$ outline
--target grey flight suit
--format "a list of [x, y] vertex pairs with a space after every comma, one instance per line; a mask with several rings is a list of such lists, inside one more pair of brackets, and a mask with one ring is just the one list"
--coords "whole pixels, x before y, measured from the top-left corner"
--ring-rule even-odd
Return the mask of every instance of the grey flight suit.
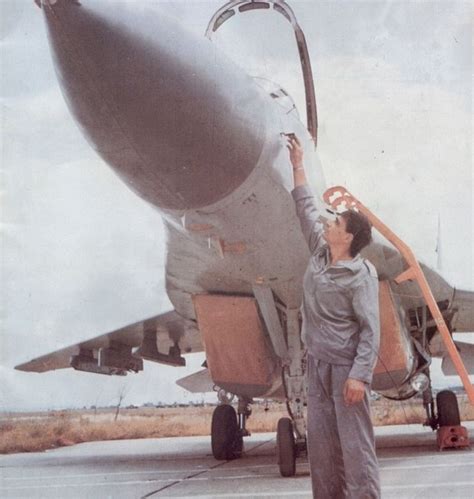
[[[378, 280], [374, 266], [358, 255], [351, 260], [331, 264], [329, 249], [322, 236], [324, 227], [318, 220], [318, 213], [311, 190], [306, 185], [297, 187], [292, 192], [303, 233], [312, 254], [303, 280], [302, 337], [308, 351], [308, 449], [314, 498], [323, 499], [351, 498], [370, 499], [380, 498], [379, 475], [368, 396], [374, 366], [377, 358], [379, 338]], [[344, 383], [349, 378], [363, 381], [366, 385], [365, 398], [360, 402], [346, 407], [343, 397]]]

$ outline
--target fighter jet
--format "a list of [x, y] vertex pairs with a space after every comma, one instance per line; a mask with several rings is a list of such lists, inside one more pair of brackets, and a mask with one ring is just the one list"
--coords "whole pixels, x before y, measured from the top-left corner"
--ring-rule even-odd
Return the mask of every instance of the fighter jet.
[[[123, 375], [144, 369], [144, 360], [178, 366], [185, 365], [187, 353], [205, 351], [205, 370], [178, 382], [191, 391], [217, 390], [220, 403], [214, 411], [211, 430], [212, 451], [216, 459], [232, 459], [241, 456], [251, 403], [258, 398], [285, 400], [289, 417], [279, 420], [277, 432], [278, 460], [282, 476], [294, 475], [296, 457], [305, 450], [306, 356], [300, 336], [301, 318], [302, 278], [310, 255], [297, 219], [291, 194], [293, 179], [286, 146], [288, 133], [295, 133], [303, 142], [311, 187], [319, 200], [327, 188], [316, 150], [318, 122], [312, 72], [305, 37], [290, 6], [283, 0], [253, 1], [231, 1], [218, 10], [210, 22], [205, 36], [198, 37], [164, 15], [133, 3], [93, 0], [35, 0], [42, 10], [59, 83], [70, 110], [90, 144], [131, 190], [161, 212], [167, 232], [166, 291], [175, 309], [16, 366], [19, 370], [37, 372], [66, 368], [108, 375]], [[382, 343], [372, 389], [388, 398], [400, 401], [421, 393], [430, 427], [460, 425], [456, 397], [450, 392], [441, 392], [434, 401], [430, 381], [430, 363], [433, 356], [443, 357], [446, 373], [453, 369], [434, 319], [413, 282], [396, 283], [395, 279], [406, 267], [400, 252], [378, 239], [363, 253], [377, 268], [380, 284]], [[254, 9], [275, 11], [286, 19], [294, 31], [301, 63], [306, 99], [306, 124], [301, 121], [292, 97], [279, 84], [252, 78], [220, 51], [211, 40], [214, 33], [235, 15], [246, 15]], [[455, 289], [436, 272], [420, 264], [450, 331], [474, 331], [474, 293]], [[474, 349], [469, 344], [457, 344], [469, 372], [474, 373]], [[330, 218], [333, 213], [322, 201], [318, 201], [323, 216]]]

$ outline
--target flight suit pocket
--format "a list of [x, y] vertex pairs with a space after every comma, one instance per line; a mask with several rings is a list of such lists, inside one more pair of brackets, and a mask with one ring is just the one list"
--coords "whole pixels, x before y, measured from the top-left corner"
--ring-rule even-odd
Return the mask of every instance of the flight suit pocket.
[[315, 296], [321, 306], [329, 312], [333, 312], [335, 310], [343, 314], [347, 311], [352, 310], [350, 298], [347, 290], [328, 280], [318, 282], [315, 288]]

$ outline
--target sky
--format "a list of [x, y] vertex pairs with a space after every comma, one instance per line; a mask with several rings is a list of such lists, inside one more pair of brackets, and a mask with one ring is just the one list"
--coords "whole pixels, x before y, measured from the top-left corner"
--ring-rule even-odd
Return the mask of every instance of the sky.
[[[192, 396], [173, 384], [176, 379], [199, 369], [203, 354], [190, 356], [187, 368], [173, 368], [146, 362], [144, 372], [121, 379], [66, 370], [39, 375], [14, 371], [14, 365], [170, 309], [164, 288], [165, 237], [159, 213], [129, 191], [87, 144], [68, 111], [56, 81], [41, 13], [32, 0], [0, 0], [1, 46], [2, 189], [0, 339], [0, 408], [24, 410], [114, 404], [122, 390], [126, 390], [125, 404], [202, 400], [202, 395]], [[320, 126], [318, 150], [329, 186], [342, 183], [405, 239], [422, 261], [436, 268], [456, 287], [473, 290], [472, 53], [472, 15], [470, 1], [290, 1], [307, 39], [313, 68]], [[259, 13], [232, 18], [216, 35], [214, 42], [250, 74], [275, 80], [291, 93], [304, 117], [302, 83], [291, 27], [275, 13]], [[203, 36], [208, 20], [223, 2], [179, 1], [171, 2], [135, 2], [176, 18], [191, 31]], [[441, 262], [436, 251], [439, 219], [441, 230]]]

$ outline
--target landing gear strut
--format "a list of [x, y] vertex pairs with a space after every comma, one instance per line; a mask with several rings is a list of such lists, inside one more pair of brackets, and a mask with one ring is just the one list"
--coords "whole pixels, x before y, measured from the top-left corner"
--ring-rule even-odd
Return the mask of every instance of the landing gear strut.
[[249, 432], [246, 428], [246, 421], [250, 416], [252, 412], [250, 404], [252, 401], [244, 397], [239, 397], [238, 406], [238, 424], [239, 432], [241, 437], [251, 436]]
[[306, 403], [305, 360], [305, 353], [301, 345], [298, 309], [286, 309], [286, 315], [287, 319], [288, 349], [290, 353], [291, 362], [283, 367], [282, 374], [282, 382], [285, 393], [288, 411], [291, 418], [281, 418], [278, 423], [277, 430], [277, 451], [279, 470], [282, 477], [294, 476], [296, 472], [296, 459], [302, 452], [306, 451], [306, 426], [304, 414], [304, 408]]
[[428, 376], [429, 384], [423, 392], [423, 404], [426, 412], [427, 418], [424, 424], [426, 426], [430, 426], [432, 430], [437, 430], [438, 424], [435, 409], [435, 403], [433, 397], [430, 373], [428, 369], [424, 372]]

